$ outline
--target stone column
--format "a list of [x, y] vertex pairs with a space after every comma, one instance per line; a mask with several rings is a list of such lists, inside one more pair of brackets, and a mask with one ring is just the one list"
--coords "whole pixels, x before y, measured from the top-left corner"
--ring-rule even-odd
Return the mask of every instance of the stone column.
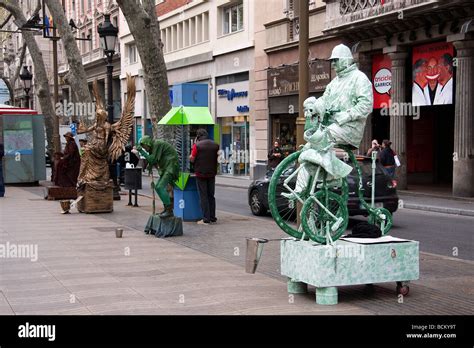
[[[364, 72], [371, 81], [372, 79], [372, 58], [370, 54], [362, 52], [354, 53], [354, 58], [358, 66], [360, 71]], [[364, 132], [363, 136], [358, 152], [360, 155], [364, 155], [371, 146], [372, 136], [372, 119], [373, 115], [372, 113], [368, 115]]]
[[456, 77], [455, 84], [456, 88], [455, 95], [455, 123], [454, 138], [453, 171], [453, 196], [474, 197], [474, 88], [474, 33], [468, 34], [459, 34], [448, 37], [448, 41], [452, 41], [456, 50]]
[[[398, 182], [398, 189], [405, 190], [407, 187], [407, 156], [406, 151], [407, 147], [406, 124], [406, 117], [403, 115], [394, 115], [390, 114], [390, 140], [392, 143], [392, 149], [396, 152], [402, 165], [396, 169], [396, 178]], [[388, 47], [383, 51], [388, 54], [392, 61], [392, 77], [391, 100], [392, 105], [406, 102], [406, 69], [408, 53], [403, 48], [397, 47]]]

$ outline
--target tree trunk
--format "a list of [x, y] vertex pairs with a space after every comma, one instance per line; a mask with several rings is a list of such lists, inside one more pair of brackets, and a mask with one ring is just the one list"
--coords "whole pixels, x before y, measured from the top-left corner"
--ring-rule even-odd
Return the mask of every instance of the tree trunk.
[[[59, 0], [45, 0], [46, 3], [51, 14], [54, 19], [54, 26], [58, 29], [58, 33], [63, 43], [69, 66], [69, 70], [65, 77], [66, 83], [70, 85], [71, 89], [74, 94], [76, 102], [87, 103], [92, 103], [92, 99], [89, 91], [86, 73], [82, 61], [82, 57], [79, 51], [76, 41], [64, 12], [64, 9]], [[96, 115], [88, 115], [80, 120], [82, 121], [87, 128], [92, 124], [91, 119], [92, 121]]]
[[172, 127], [168, 126], [162, 126], [158, 127], [156, 123], [171, 109], [169, 98], [167, 72], [162, 50], [162, 45], [160, 37], [160, 29], [155, 10], [155, 0], [142, 0], [142, 5], [138, 1], [130, 0], [116, 0], [122, 11], [134, 38], [144, 71], [144, 79], [153, 127], [154, 137], [169, 141], [173, 144], [174, 134]]
[[[35, 86], [37, 86], [37, 93], [41, 107], [45, 120], [46, 134], [48, 151], [51, 157], [49, 158], [54, 158], [53, 130], [54, 125], [53, 118], [56, 117], [51, 97], [48, 78], [45, 67], [42, 54], [32, 33], [28, 31], [23, 31], [22, 34], [26, 43], [34, 65], [34, 73]], [[26, 21], [26, 20], [21, 9], [18, 5], [18, 0], [0, 0], [0, 7], [4, 8], [10, 12], [15, 19], [14, 23], [20, 28]], [[56, 146], [60, 149], [59, 139], [55, 139], [57, 143]]]

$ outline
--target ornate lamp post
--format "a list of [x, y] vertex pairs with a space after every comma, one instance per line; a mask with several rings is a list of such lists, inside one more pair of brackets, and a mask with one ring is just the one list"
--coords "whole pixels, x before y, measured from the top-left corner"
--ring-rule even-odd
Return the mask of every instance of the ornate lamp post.
[[31, 88], [33, 75], [31, 75], [33, 74], [29, 71], [27, 66], [24, 66], [22, 71], [20, 75], [19, 76], [22, 81], [23, 81], [24, 89], [26, 97], [26, 107], [29, 108], [29, 92]]
[[107, 58], [107, 80], [108, 84], [107, 93], [107, 108], [109, 123], [112, 124], [114, 120], [113, 115], [114, 108], [113, 103], [112, 76], [113, 69], [112, 58], [115, 53], [115, 49], [116, 41], [118, 34], [118, 29], [111, 23], [110, 18], [110, 14], [104, 14], [104, 22], [98, 25], [98, 32], [100, 39], [101, 49], [102, 47]]
[[[108, 120], [110, 124], [113, 124], [114, 120], [113, 92], [112, 85], [112, 79], [113, 67], [112, 60], [115, 53], [115, 49], [118, 33], [118, 29], [110, 22], [110, 14], [105, 14], [103, 23], [99, 24], [97, 29], [100, 39], [100, 44], [103, 49], [107, 59], [107, 104]], [[114, 186], [113, 193], [114, 191], [114, 200], [120, 200], [118, 181], [117, 179], [116, 164], [114, 163], [109, 163], [109, 167]]]

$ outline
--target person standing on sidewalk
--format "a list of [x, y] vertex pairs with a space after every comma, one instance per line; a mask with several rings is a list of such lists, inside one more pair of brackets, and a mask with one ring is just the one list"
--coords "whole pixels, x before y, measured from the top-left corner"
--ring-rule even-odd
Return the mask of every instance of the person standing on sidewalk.
[[386, 139], [384, 139], [382, 145], [382, 151], [381, 151], [379, 156], [380, 162], [384, 167], [386, 171], [392, 179], [395, 177], [395, 171], [396, 167], [395, 158], [395, 154], [391, 147], [392, 142]]
[[218, 157], [219, 146], [212, 140], [208, 138], [208, 132], [204, 129], [199, 129], [197, 132], [197, 140], [192, 149], [190, 160], [194, 164], [194, 168], [203, 216], [202, 224], [209, 224], [217, 221], [216, 214], [215, 187], [215, 177], [217, 173]]
[[373, 152], [375, 151], [380, 152], [381, 148], [381, 147], [376, 139], [374, 139], [371, 144], [372, 146], [367, 152], [367, 156], [369, 156], [370, 157], [372, 153]]
[[268, 156], [268, 166], [270, 170], [274, 170], [279, 164], [283, 159], [283, 152], [280, 147], [278, 141], [274, 141], [274, 147], [269, 151]]
[[5, 192], [5, 188], [3, 174], [3, 166], [4, 148], [4, 144], [2, 143], [0, 143], [0, 197], [4, 197]]

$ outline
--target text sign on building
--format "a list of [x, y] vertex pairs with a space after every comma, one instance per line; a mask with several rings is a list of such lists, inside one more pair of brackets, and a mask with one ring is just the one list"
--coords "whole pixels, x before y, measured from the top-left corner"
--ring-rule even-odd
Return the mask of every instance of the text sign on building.
[[391, 60], [388, 55], [379, 54], [372, 57], [373, 62], [372, 67], [372, 79], [374, 95], [374, 109], [379, 109], [385, 107], [390, 104], [390, 96], [392, 85]]
[[241, 81], [232, 83], [219, 85], [217, 87], [217, 117], [231, 117], [248, 115], [250, 111], [249, 90], [249, 81]]
[[[298, 65], [290, 65], [292, 66], [287, 66], [269, 69], [267, 73], [267, 78], [268, 96], [271, 97], [298, 94], [299, 90], [299, 84]], [[309, 93], [319, 92], [323, 92], [331, 80], [330, 67], [330, 62], [325, 60], [317, 60], [311, 64], [309, 71], [310, 75], [309, 86]]]

